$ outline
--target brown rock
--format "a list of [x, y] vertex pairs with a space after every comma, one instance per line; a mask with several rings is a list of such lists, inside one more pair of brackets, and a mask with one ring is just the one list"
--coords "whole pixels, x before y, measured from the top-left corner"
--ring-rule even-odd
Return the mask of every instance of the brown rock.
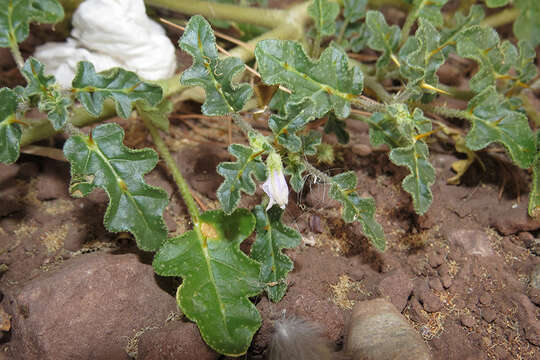
[[432, 289], [436, 291], [443, 291], [443, 286], [440, 279], [438, 278], [433, 278], [429, 280], [429, 287]]
[[432, 268], [436, 268], [442, 264], [444, 263], [444, 257], [439, 254], [435, 253], [431, 253], [430, 255], [429, 253], [428, 259], [429, 263]]
[[473, 316], [469, 314], [466, 314], [461, 316], [460, 321], [462, 325], [467, 327], [470, 328], [475, 327], [473, 326], [477, 323], [476, 322]]
[[447, 274], [446, 274], [442, 276], [441, 277], [440, 279], [442, 283], [442, 286], [446, 289], [450, 288], [450, 287], [452, 284], [452, 278]]
[[352, 147], [352, 152], [357, 155], [362, 156], [367, 156], [371, 154], [372, 153], [372, 149], [369, 145], [363, 144], [354, 144]]
[[68, 196], [68, 183], [66, 183], [66, 179], [70, 179], [67, 175], [64, 177], [61, 175], [46, 173], [42, 173], [38, 178], [36, 183], [37, 193], [37, 198], [40, 200], [50, 200]]
[[0, 163], [0, 186], [6, 181], [14, 177], [15, 177], [19, 170], [19, 166], [16, 164], [8, 164]]
[[428, 287], [428, 285], [425, 279], [417, 279], [414, 283], [414, 288], [413, 292], [415, 296], [419, 299], [420, 303], [422, 303], [424, 310], [431, 313], [436, 312], [442, 309], [443, 304], [439, 297], [434, 294]]
[[153, 329], [144, 333], [139, 339], [138, 350], [136, 358], [139, 360], [165, 360], [169, 359], [196, 360], [209, 360], [218, 359], [220, 355], [208, 347], [203, 341], [196, 324], [188, 322], [174, 321], [158, 329]]
[[419, 334], [409, 325], [407, 321], [395, 308], [391, 303], [382, 299], [375, 299], [358, 303], [353, 310], [346, 346], [347, 351], [351, 354], [353, 360], [385, 360], [390, 359], [413, 360], [426, 360], [431, 359], [429, 349]]
[[484, 231], [479, 230], [467, 229], [456, 229], [447, 235], [448, 239], [451, 243], [455, 244], [463, 248], [466, 254], [471, 255], [476, 255], [484, 257], [487, 256], [491, 256], [495, 254], [490, 245], [489, 239], [487, 235]]
[[143, 264], [136, 254], [116, 255], [101, 253], [95, 253], [76, 257], [67, 261], [58, 270], [43, 274], [27, 283], [11, 298], [10, 305], [13, 318], [13, 334], [9, 348], [20, 358], [31, 359], [120, 359], [126, 357], [125, 348], [129, 339], [142, 328], [161, 325], [172, 311], [176, 311], [177, 306], [174, 297], [168, 294], [157, 285], [151, 265]]
[[401, 313], [404, 309], [407, 303], [408, 298], [412, 292], [413, 286], [412, 282], [404, 272], [400, 270], [395, 270], [390, 273], [380, 281], [378, 288], [381, 295], [389, 298], [390, 301], [397, 309]]
[[484, 309], [481, 311], [481, 315], [484, 320], [489, 323], [493, 322], [497, 316], [497, 313], [492, 309]]
[[418, 323], [424, 323], [428, 320], [425, 314], [422, 306], [418, 300], [415, 296], [412, 296], [409, 302], [409, 309], [408, 307], [409, 315], [410, 319]]
[[536, 219], [530, 217], [527, 212], [527, 204], [521, 204], [518, 207], [505, 209], [503, 217], [502, 214], [498, 214], [491, 219], [491, 223], [498, 231], [504, 235], [509, 235], [524, 231], [533, 231], [540, 228], [540, 218]]

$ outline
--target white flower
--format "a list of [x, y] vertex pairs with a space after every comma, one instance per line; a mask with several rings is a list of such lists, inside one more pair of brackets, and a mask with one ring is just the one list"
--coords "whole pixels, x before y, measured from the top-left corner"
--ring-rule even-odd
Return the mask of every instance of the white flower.
[[266, 209], [267, 211], [275, 204], [279, 205], [283, 210], [288, 202], [289, 190], [283, 173], [283, 169], [280, 156], [274, 152], [267, 157], [267, 166], [269, 173], [269, 175], [262, 187], [264, 191], [268, 196], [270, 201]]

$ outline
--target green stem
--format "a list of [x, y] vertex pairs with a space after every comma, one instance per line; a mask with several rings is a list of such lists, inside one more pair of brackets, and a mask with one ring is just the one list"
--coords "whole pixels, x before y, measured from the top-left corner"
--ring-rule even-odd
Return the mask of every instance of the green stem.
[[358, 106], [367, 111], [372, 112], [384, 112], [385, 110], [385, 105], [377, 102], [366, 97], [357, 97], [352, 100], [352, 103]]
[[364, 78], [364, 82], [365, 86], [372, 90], [382, 102], [387, 103], [391, 102], [392, 100], [392, 95], [386, 91], [386, 90], [376, 78], [371, 76], [365, 76]]
[[15, 39], [9, 34], [10, 39], [9, 44], [10, 42], [10, 50], [18, 68], [21, 71], [24, 65], [24, 60], [21, 53], [17, 43]]
[[501, 11], [495, 14], [488, 17], [481, 21], [480, 25], [486, 27], [498, 27], [506, 24], [511, 23], [519, 16], [520, 10], [516, 8], [510, 8]]
[[247, 137], [249, 133], [253, 132], [257, 132], [255, 129], [238, 114], [234, 113], [231, 115], [234, 122], [241, 130]]
[[311, 51], [311, 57], [315, 59], [319, 58], [320, 50], [321, 39], [320, 32], [317, 32], [317, 35], [312, 46]]
[[334, 182], [332, 178], [328, 175], [318, 169], [306, 160], [304, 158], [303, 162], [308, 172], [317, 178], [322, 179], [325, 184], [330, 184]]
[[411, 29], [417, 18], [418, 14], [418, 8], [415, 6], [409, 11], [401, 32], [400, 44], [400, 48], [404, 44], [409, 36]]
[[188, 185], [177, 166], [165, 143], [159, 134], [158, 130], [154, 126], [151, 121], [146, 115], [144, 111], [141, 111], [139, 107], [136, 108], [144, 124], [148, 129], [151, 135], [153, 141], [162, 159], [164, 160], [167, 167], [171, 173], [176, 184], [188, 209], [188, 211], [194, 223], [198, 225], [200, 215], [199, 211], [191, 193]]
[[419, 103], [414, 105], [424, 110], [430, 112], [434, 113], [443, 117], [458, 118], [470, 121], [475, 121], [476, 117], [469, 111], [450, 108], [443, 106], [439, 106], [428, 104], [421, 104]]
[[336, 42], [338, 43], [336, 44], [341, 44], [346, 28], [347, 27], [349, 23], [349, 19], [345, 19], [344, 23], [343, 23], [339, 33]]
[[454, 87], [445, 85], [441, 83], [440, 83], [436, 86], [442, 90], [443, 90], [451, 94], [451, 96], [457, 99], [469, 101], [468, 100], [472, 99], [475, 95], [473, 91], [468, 90], [461, 90]]
[[288, 15], [286, 10], [259, 8], [241, 6], [223, 3], [219, 3], [204, 1], [200, 1], [186, 0], [182, 1], [174, 0], [146, 0], [147, 4], [172, 10], [188, 15], [192, 15], [199, 14], [207, 18], [224, 20], [255, 25], [271, 28], [274, 28], [281, 25]]

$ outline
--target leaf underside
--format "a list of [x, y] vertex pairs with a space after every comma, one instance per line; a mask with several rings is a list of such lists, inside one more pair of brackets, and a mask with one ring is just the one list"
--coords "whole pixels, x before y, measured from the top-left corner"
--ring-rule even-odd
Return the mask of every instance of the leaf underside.
[[200, 215], [200, 229], [189, 231], [179, 237], [169, 239], [157, 253], [153, 262], [154, 271], [163, 276], [181, 276], [183, 281], [177, 292], [177, 302], [183, 313], [191, 320], [196, 322], [203, 338], [210, 347], [222, 354], [238, 357], [246, 352], [254, 334], [260, 326], [261, 318], [256, 308], [248, 298], [262, 292], [262, 286], [259, 281], [260, 265], [245, 255], [239, 248], [240, 243], [252, 233], [255, 223], [253, 215], [246, 209], [238, 209], [230, 215], [226, 215], [222, 210], [209, 211]]
[[157, 154], [151, 149], [132, 150], [122, 144], [124, 132], [117, 124], [103, 124], [93, 129], [91, 138], [78, 135], [70, 137], [64, 145], [64, 154], [71, 164], [71, 170], [72, 182], [70, 188], [71, 194], [76, 197], [86, 196], [96, 187], [101, 187], [107, 192], [110, 202], [104, 217], [104, 224], [109, 231], [116, 232], [128, 231], [134, 234], [139, 247], [144, 250], [157, 250], [166, 239], [168, 231], [162, 216], [164, 209], [168, 202], [168, 195], [164, 190], [147, 185], [144, 181], [143, 176], [155, 167], [158, 160]]

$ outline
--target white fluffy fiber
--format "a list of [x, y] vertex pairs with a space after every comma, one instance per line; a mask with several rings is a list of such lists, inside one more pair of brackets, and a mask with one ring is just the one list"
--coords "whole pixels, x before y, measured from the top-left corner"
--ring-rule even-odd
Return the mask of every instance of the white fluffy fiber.
[[342, 358], [337, 354], [331, 352], [328, 341], [323, 335], [321, 330], [316, 324], [297, 318], [292, 317], [288, 318], [284, 318], [276, 321], [274, 325], [274, 332], [269, 350], [268, 359], [271, 360], [328, 360]]
[[46, 66], [46, 72], [54, 75], [59, 83], [65, 87], [70, 87], [76, 70], [76, 64], [80, 61], [84, 60], [92, 62], [98, 72], [115, 67], [121, 67], [135, 72], [144, 79], [149, 80], [163, 79], [172, 76], [176, 69], [175, 48], [160, 25], [147, 17], [143, 0], [85, 0], [79, 7], [74, 14], [72, 22], [73, 28], [70, 39], [63, 43], [48, 43], [37, 48], [33, 55]]

